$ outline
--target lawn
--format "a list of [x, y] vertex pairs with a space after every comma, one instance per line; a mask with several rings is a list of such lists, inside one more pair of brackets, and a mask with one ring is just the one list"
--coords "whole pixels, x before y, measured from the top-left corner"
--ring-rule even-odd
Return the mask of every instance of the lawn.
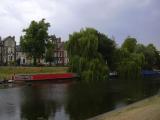
[[0, 79], [11, 79], [11, 76], [15, 74], [13, 73], [18, 74], [29, 74], [44, 73], [63, 73], [67, 72], [68, 67], [0, 67]]

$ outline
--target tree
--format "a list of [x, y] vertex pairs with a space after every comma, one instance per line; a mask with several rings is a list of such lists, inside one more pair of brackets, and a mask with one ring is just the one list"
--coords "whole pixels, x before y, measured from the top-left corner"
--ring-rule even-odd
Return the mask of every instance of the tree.
[[154, 45], [152, 44], [148, 44], [147, 46], [141, 45], [143, 44], [138, 44], [136, 47], [136, 53], [143, 53], [145, 58], [145, 63], [143, 67], [145, 69], [153, 69], [153, 67], [159, 67], [160, 63], [160, 56], [158, 51]]
[[146, 47], [147, 46], [145, 46], [142, 44], [137, 44], [135, 50], [136, 53], [143, 53], [144, 55]]
[[113, 65], [115, 61], [114, 60], [113, 58], [115, 50], [116, 50], [116, 44], [114, 40], [112, 40], [105, 35], [106, 34], [98, 33], [98, 52], [100, 52], [102, 54], [103, 58], [106, 62], [109, 68], [112, 70], [114, 69], [114, 65]]
[[157, 49], [155, 52], [156, 60], [156, 61], [155, 65], [156, 69], [160, 69], [160, 53]]
[[127, 39], [126, 37], [126, 39], [122, 45], [122, 48], [126, 48], [128, 51], [132, 53], [132, 51], [133, 53], [136, 47], [137, 41], [135, 38], [128, 37]]
[[142, 51], [143, 49], [143, 45], [138, 44], [137, 46], [137, 40], [134, 38], [128, 37], [124, 42], [122, 45], [123, 46], [119, 49], [118, 50], [116, 54], [118, 62], [117, 60], [117, 70], [119, 74], [122, 77], [120, 78], [133, 79], [137, 79], [135, 78], [140, 77], [142, 68], [144, 66], [145, 62], [145, 57], [143, 53], [142, 52], [138, 52], [138, 51]]
[[117, 70], [121, 78], [130, 79], [136, 79], [136, 78], [140, 77], [142, 68], [144, 64], [144, 55], [141, 53], [131, 53], [129, 52], [125, 49], [121, 49], [119, 52], [120, 59], [119, 60], [117, 64]]
[[34, 65], [38, 64], [37, 63], [37, 59], [43, 58], [43, 56], [45, 52], [45, 47], [47, 42], [48, 34], [48, 29], [50, 25], [50, 24], [45, 22], [45, 19], [43, 19], [38, 22], [34, 21], [32, 21], [28, 28], [27, 28], [23, 30], [24, 34], [22, 37], [21, 35], [20, 44], [23, 50], [24, 51], [28, 53], [28, 55], [34, 59]]
[[105, 62], [103, 58], [101, 53], [98, 50], [98, 44], [99, 40], [98, 37], [98, 33], [95, 29], [91, 28], [87, 28], [85, 29], [81, 29], [80, 32], [76, 32], [69, 36], [69, 41], [66, 43], [67, 45], [66, 49], [67, 48], [69, 59], [70, 59], [69, 64], [71, 65], [70, 70], [72, 72], [78, 73], [83, 80], [103, 80], [107, 78], [108, 74], [108, 67]]
[[46, 57], [45, 55], [46, 62], [49, 62], [50, 67], [51, 65], [54, 60], [54, 44], [50, 41], [48, 41], [46, 49]]
[[148, 44], [146, 47], [146, 51], [145, 55], [146, 59], [146, 63], [150, 69], [152, 69], [157, 66], [158, 68], [160, 61], [160, 56], [158, 51], [154, 45], [152, 44]]

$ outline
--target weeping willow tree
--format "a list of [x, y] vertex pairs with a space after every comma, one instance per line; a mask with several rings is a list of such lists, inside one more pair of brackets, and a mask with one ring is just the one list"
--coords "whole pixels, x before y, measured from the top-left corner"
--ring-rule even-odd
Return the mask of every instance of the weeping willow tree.
[[127, 59], [121, 62], [120, 63], [118, 67], [118, 71], [121, 78], [130, 79], [136, 79], [140, 77], [141, 75], [141, 66], [140, 66], [133, 60]]
[[80, 32], [75, 32], [71, 35], [69, 37], [69, 41], [68, 41], [66, 46], [68, 53], [69, 59], [70, 59], [69, 63], [71, 67], [70, 68], [70, 72], [73, 72], [78, 73], [83, 80], [102, 80], [107, 79], [108, 75], [108, 67], [105, 62], [101, 54], [101, 53], [98, 52], [98, 44], [99, 42], [98, 33], [95, 29], [89, 28], [85, 28], [87, 29], [81, 29]]
[[[136, 53], [135, 50], [136, 43], [136, 39], [130, 38], [126, 38], [127, 42], [125, 40], [125, 47], [123, 43], [122, 47], [119, 50], [117, 57], [118, 55], [119, 57], [119, 62], [118, 60], [117, 70], [121, 78], [130, 79], [136, 79], [140, 77], [141, 75], [142, 68], [145, 62], [145, 59], [144, 54], [140, 53]], [[132, 42], [134, 43], [133, 46], [129, 46], [131, 45], [133, 44], [128, 44], [128, 43], [132, 43]]]

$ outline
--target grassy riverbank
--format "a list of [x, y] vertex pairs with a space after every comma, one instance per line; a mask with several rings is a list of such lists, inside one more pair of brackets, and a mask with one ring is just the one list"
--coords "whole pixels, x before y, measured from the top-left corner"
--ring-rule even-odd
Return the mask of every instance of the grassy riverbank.
[[91, 120], [159, 120], [160, 118], [160, 96], [155, 96], [144, 100], [128, 106], [128, 107], [123, 108], [119, 110], [115, 110], [115, 111], [100, 115], [94, 118], [88, 119]]
[[0, 79], [11, 79], [11, 77], [14, 73], [17, 74], [29, 74], [44, 73], [65, 73], [67, 71], [68, 67], [0, 67]]

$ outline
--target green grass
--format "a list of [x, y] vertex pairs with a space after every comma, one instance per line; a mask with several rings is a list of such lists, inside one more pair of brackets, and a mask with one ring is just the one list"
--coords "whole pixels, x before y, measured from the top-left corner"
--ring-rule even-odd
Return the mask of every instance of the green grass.
[[15, 74], [13, 73], [18, 74], [29, 74], [44, 73], [63, 73], [67, 72], [68, 67], [0, 67], [0, 79], [11, 79], [11, 76]]

